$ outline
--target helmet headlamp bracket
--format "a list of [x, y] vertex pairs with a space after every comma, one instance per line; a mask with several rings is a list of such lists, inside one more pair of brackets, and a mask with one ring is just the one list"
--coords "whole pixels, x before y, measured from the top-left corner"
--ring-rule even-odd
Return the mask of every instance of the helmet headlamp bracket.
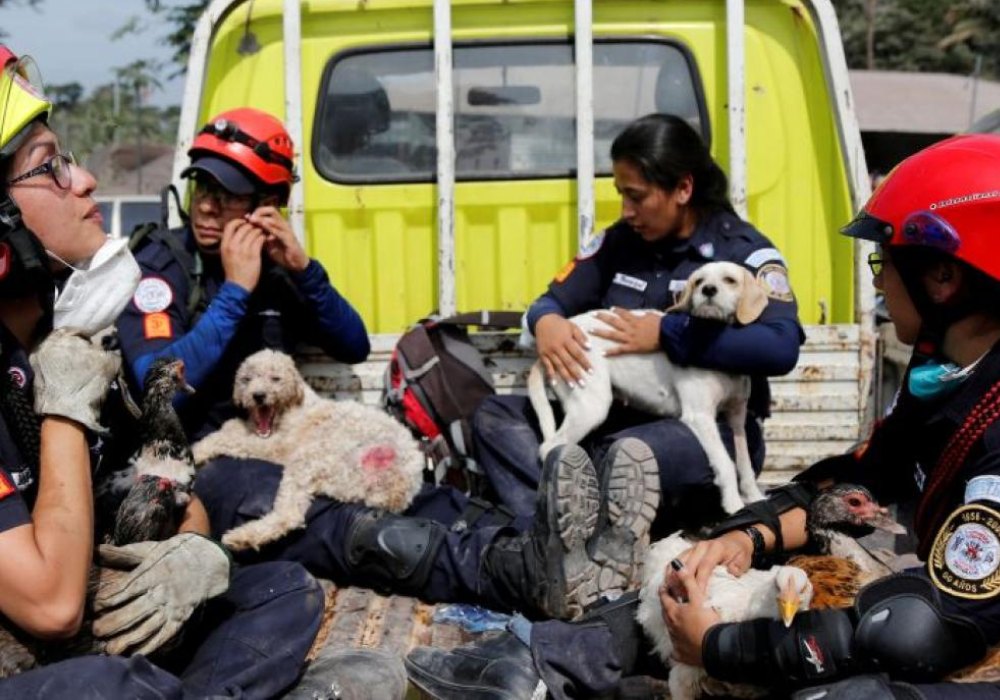
[[225, 141], [242, 144], [250, 149], [263, 160], [283, 166], [290, 171], [294, 170], [292, 161], [284, 156], [276, 152], [266, 143], [255, 138], [244, 131], [235, 123], [225, 119], [218, 119], [204, 126], [200, 133], [208, 134]]

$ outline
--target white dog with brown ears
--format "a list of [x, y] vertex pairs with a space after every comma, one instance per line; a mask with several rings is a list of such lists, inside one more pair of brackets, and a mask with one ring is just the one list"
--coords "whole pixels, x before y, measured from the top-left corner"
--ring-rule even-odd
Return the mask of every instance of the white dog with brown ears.
[[289, 355], [272, 350], [262, 350], [248, 357], [236, 372], [233, 397], [235, 405], [247, 413], [246, 419], [234, 418], [191, 447], [198, 467], [218, 456], [264, 459], [283, 466], [283, 473], [271, 513], [226, 532], [221, 542], [232, 549], [258, 548], [304, 525], [306, 512], [315, 496], [324, 495], [342, 502], [360, 502], [372, 507], [401, 513], [410, 503], [422, 485], [425, 456], [407, 428], [381, 410], [353, 401], [337, 401], [320, 397], [306, 384]]
[[[560, 378], [551, 386], [565, 413], [563, 423], [556, 429], [553, 411], [547, 397], [544, 372], [540, 362], [536, 362], [529, 373], [528, 388], [531, 403], [539, 419], [543, 437], [540, 453], [543, 459], [556, 446], [578, 442], [606, 420], [614, 397], [641, 411], [657, 415], [678, 417], [697, 437], [706, 453], [722, 497], [722, 506], [729, 513], [735, 512], [749, 502], [763, 499], [752, 469], [745, 428], [750, 377], [694, 367], [681, 367], [671, 363], [663, 351], [606, 356], [603, 352], [615, 343], [591, 334], [588, 355], [593, 374], [587, 377], [585, 385], [572, 388]], [[759, 318], [767, 303], [766, 293], [747, 269], [732, 262], [712, 262], [700, 267], [690, 275], [680, 299], [669, 311], [685, 311], [695, 317], [747, 324]], [[715, 420], [721, 410], [733, 432], [735, 447], [735, 465], [726, 450]], [[607, 327], [597, 316], [598, 311], [591, 311], [569, 319], [585, 332]], [[655, 310], [638, 310], [633, 313], [663, 313]]]

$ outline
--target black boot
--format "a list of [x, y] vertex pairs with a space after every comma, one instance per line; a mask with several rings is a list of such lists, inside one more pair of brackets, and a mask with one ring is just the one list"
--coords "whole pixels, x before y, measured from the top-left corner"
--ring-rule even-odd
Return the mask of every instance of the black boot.
[[436, 700], [529, 700], [538, 686], [539, 676], [533, 664], [531, 652], [525, 644], [508, 631], [499, 635], [447, 651], [429, 647], [417, 647], [410, 652], [404, 662], [411, 683]]
[[287, 700], [401, 700], [406, 696], [407, 678], [406, 671], [398, 655], [382, 650], [367, 648], [347, 648], [335, 650], [324, 650], [319, 657], [312, 661], [297, 684], [283, 697]]
[[648, 445], [630, 437], [613, 445], [605, 461], [603, 491], [598, 486], [596, 470], [581, 447], [571, 444], [551, 451], [543, 466], [534, 525], [529, 532], [515, 538], [498, 538], [484, 556], [484, 586], [493, 591], [497, 598], [530, 616], [566, 619], [577, 617], [602, 597], [615, 598], [637, 581], [638, 567], [648, 542], [648, 532], [658, 504], [659, 483], [655, 460]]

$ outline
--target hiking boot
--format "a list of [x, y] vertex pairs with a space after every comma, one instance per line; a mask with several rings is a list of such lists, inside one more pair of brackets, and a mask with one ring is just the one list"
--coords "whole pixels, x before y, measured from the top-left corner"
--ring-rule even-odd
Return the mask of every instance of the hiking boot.
[[539, 676], [535, 668], [529, 648], [513, 634], [505, 633], [450, 650], [427, 647], [416, 647], [407, 656], [404, 662], [406, 671], [412, 684], [435, 700], [527, 700], [533, 696], [539, 683]]
[[639, 586], [642, 580], [642, 563], [649, 546], [650, 529], [659, 505], [660, 493], [660, 482], [657, 462], [650, 447], [640, 439], [629, 437], [614, 442], [601, 462], [601, 507], [596, 532], [588, 547], [591, 559], [599, 568], [597, 588], [604, 591], [619, 590], [623, 592]]
[[584, 450], [576, 445], [566, 445], [552, 450], [544, 462], [538, 492], [538, 504], [533, 525], [529, 532], [513, 537], [499, 537], [484, 554], [484, 585], [491, 587], [498, 600], [507, 600], [509, 606], [541, 616], [564, 619], [577, 616], [595, 599], [597, 566], [587, 554], [586, 543], [594, 534], [600, 508], [597, 475], [592, 463]]
[[379, 649], [361, 648], [345, 648], [329, 651], [325, 650], [309, 665], [301, 679], [284, 697], [288, 700], [401, 700], [406, 696], [407, 682], [406, 669], [397, 655]]

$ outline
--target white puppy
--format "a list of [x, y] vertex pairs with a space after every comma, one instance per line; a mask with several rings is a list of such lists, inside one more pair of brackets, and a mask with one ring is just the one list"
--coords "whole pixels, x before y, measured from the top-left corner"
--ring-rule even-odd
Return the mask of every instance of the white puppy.
[[[605, 356], [604, 352], [616, 343], [590, 334], [589, 359], [593, 373], [587, 377], [585, 385], [573, 388], [560, 378], [551, 386], [566, 414], [557, 431], [552, 408], [546, 395], [544, 372], [540, 362], [535, 363], [528, 376], [529, 397], [540, 422], [543, 438], [540, 452], [542, 459], [556, 446], [578, 442], [606, 420], [614, 397], [635, 408], [656, 415], [678, 417], [697, 437], [706, 453], [722, 496], [722, 506], [729, 514], [739, 510], [745, 503], [762, 499], [751, 465], [745, 429], [750, 383], [749, 377], [694, 367], [680, 367], [672, 364], [663, 351]], [[685, 311], [696, 317], [747, 324], [759, 317], [767, 303], [766, 294], [748, 270], [735, 263], [713, 261], [691, 273], [680, 299], [670, 310]], [[729, 457], [717, 426], [716, 417], [722, 411], [734, 435], [736, 461]], [[592, 311], [569, 319], [585, 332], [607, 327]], [[640, 310], [635, 313], [662, 313], [654, 310]]]

